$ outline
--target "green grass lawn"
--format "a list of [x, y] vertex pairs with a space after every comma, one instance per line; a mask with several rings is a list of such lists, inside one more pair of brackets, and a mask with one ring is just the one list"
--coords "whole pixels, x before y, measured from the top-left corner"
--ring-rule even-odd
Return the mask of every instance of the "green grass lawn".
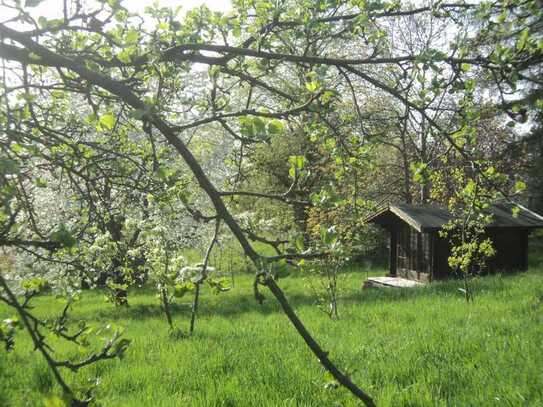
[[[543, 405], [543, 268], [532, 267], [529, 272], [510, 276], [483, 277], [476, 282], [475, 302], [467, 305], [458, 290], [459, 282], [451, 281], [415, 289], [373, 289], [361, 291], [360, 286], [367, 273], [351, 271], [342, 279], [343, 295], [340, 305], [341, 321], [332, 321], [317, 308], [303, 278], [292, 276], [280, 281], [291, 302], [311, 331], [340, 366], [350, 372], [354, 381], [371, 394], [379, 406], [496, 406]], [[168, 337], [166, 324], [151, 290], [131, 291], [129, 308], [117, 308], [106, 302], [100, 292], [85, 292], [74, 313], [75, 317], [84, 318], [95, 324], [109, 322], [126, 327], [125, 336], [133, 341], [123, 360], [105, 361], [82, 370], [77, 376], [67, 371], [63, 372], [71, 384], [84, 385], [97, 376], [101, 379], [95, 395], [100, 406], [345, 406], [359, 405], [347, 391], [327, 385], [330, 379], [293, 329], [270, 294], [262, 307], [252, 297], [251, 276], [236, 276], [234, 290], [217, 296], [205, 290], [194, 336], [185, 340]], [[9, 354], [0, 350], [0, 406], [40, 406], [47, 395], [58, 394], [59, 389], [41, 356], [33, 351], [25, 332], [17, 334], [15, 350]], [[184, 328], [188, 326], [189, 304], [185, 302], [175, 307], [176, 323]], [[37, 300], [47, 304], [47, 313], [62, 306], [60, 300], [48, 297]], [[12, 312], [0, 307], [0, 319], [10, 316]], [[77, 355], [77, 349], [63, 349], [66, 354]]]

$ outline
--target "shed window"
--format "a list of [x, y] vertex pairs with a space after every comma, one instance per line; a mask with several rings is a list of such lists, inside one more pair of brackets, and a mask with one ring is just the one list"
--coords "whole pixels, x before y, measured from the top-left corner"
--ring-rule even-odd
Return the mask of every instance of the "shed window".
[[430, 236], [427, 234], [418, 232], [407, 224], [403, 224], [398, 228], [397, 255], [397, 268], [400, 269], [419, 272], [428, 273], [430, 272]]

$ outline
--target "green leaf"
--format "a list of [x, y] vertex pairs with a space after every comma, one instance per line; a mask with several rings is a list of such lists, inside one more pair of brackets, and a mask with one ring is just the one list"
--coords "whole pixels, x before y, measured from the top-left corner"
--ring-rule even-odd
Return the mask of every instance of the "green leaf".
[[289, 157], [289, 163], [294, 167], [298, 169], [303, 169], [305, 165], [307, 160], [306, 160], [305, 156], [301, 155], [294, 155]]
[[324, 92], [321, 97], [321, 101], [324, 103], [326, 103], [330, 102], [332, 98], [336, 95], [336, 92], [332, 90], [328, 90]]
[[110, 112], [109, 112], [104, 115], [100, 117], [99, 122], [100, 126], [108, 130], [112, 130], [114, 126], [115, 122], [116, 119], [114, 114]]
[[428, 180], [429, 176], [428, 171], [428, 166], [424, 163], [419, 163], [421, 162], [417, 163], [411, 163], [410, 168], [413, 178], [414, 181], [420, 184], [426, 184]]
[[128, 47], [130, 48], [127, 48], [117, 54], [117, 58], [122, 62], [126, 64], [127, 64], [131, 62], [131, 58], [134, 53], [135, 49], [132, 47]]
[[518, 39], [516, 46], [517, 51], [522, 51], [525, 47], [527, 43], [529, 36], [529, 29], [528, 27], [523, 30], [522, 31]]
[[14, 142], [10, 145], [10, 149], [16, 154], [18, 154], [22, 152], [23, 148], [21, 145], [15, 142]]
[[186, 293], [194, 291], [195, 287], [195, 285], [191, 282], [186, 282], [188, 283], [180, 284], [176, 284], [174, 287], [174, 296], [178, 298], [179, 298], [183, 297]]
[[212, 278], [208, 279], [208, 283], [213, 289], [214, 294], [219, 294], [219, 293], [227, 291], [231, 289], [229, 282], [225, 277], [223, 277], [216, 279]]
[[64, 91], [60, 90], [54, 90], [51, 93], [51, 97], [52, 95], [53, 99], [59, 99], [63, 98], [65, 94]]
[[314, 92], [318, 90], [320, 86], [320, 83], [317, 81], [310, 81], [312, 82], [307, 82], [305, 86], [307, 90], [311, 91], [309, 92]]
[[266, 122], [262, 118], [258, 117], [239, 117], [240, 128], [240, 132], [245, 136], [253, 138], [259, 138], [265, 140], [269, 137], [266, 131]]
[[47, 187], [47, 181], [44, 179], [40, 177], [37, 177], [35, 181], [36, 186], [40, 188], [43, 188]]
[[282, 122], [282, 121], [275, 119], [269, 122], [267, 126], [268, 132], [271, 135], [279, 135], [283, 133], [284, 131], [284, 126]]
[[43, 278], [32, 278], [34, 279], [29, 279], [21, 281], [21, 288], [27, 293], [42, 293], [49, 290], [50, 286], [49, 282]]
[[127, 43], [132, 44], [137, 42], [139, 38], [139, 32], [133, 29], [130, 29], [125, 36], [125, 38], [124, 38]]
[[257, 117], [253, 119], [253, 125], [255, 129], [255, 134], [258, 135], [265, 135], [266, 126], [264, 121], [261, 118]]
[[293, 167], [292, 166], [289, 170], [289, 176], [292, 180], [293, 179], [296, 177], [296, 169]]
[[519, 193], [525, 190], [526, 188], [526, 184], [522, 181], [518, 181], [515, 183], [514, 190], [515, 188], [515, 193]]

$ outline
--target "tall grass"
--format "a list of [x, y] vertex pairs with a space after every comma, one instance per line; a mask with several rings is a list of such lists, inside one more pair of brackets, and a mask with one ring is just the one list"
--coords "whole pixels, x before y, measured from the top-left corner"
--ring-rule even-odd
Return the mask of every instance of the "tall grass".
[[[475, 282], [475, 301], [468, 305], [458, 291], [458, 281], [441, 282], [415, 289], [359, 289], [367, 273], [351, 268], [344, 277], [339, 321], [332, 321], [315, 307], [313, 298], [304, 278], [292, 274], [280, 283], [307, 326], [331, 353], [331, 357], [349, 372], [355, 382], [370, 393], [380, 406], [448, 406], [543, 405], [543, 268], [535, 266], [528, 273], [483, 277]], [[260, 306], [252, 299], [251, 276], [237, 275], [235, 290], [217, 296], [204, 289], [197, 329], [193, 338], [171, 339], [153, 291], [146, 289], [133, 290], [129, 295], [130, 308], [116, 308], [105, 301], [101, 292], [85, 292], [74, 316], [87, 319], [96, 325], [109, 322], [126, 327], [125, 335], [133, 340], [124, 360], [103, 362], [83, 370], [77, 376], [65, 371], [70, 382], [83, 387], [100, 376], [96, 397], [101, 406], [353, 406], [358, 404], [344, 389], [337, 388], [303, 344], [271, 296]], [[46, 366], [22, 331], [12, 353], [0, 352], [0, 406], [43, 406], [43, 398], [60, 392]], [[181, 302], [174, 307], [176, 325], [188, 326], [189, 303]], [[63, 305], [52, 296], [39, 299], [48, 314]], [[79, 349], [63, 348], [61, 354], [77, 356]], [[10, 316], [7, 308], [0, 308], [0, 317]]]

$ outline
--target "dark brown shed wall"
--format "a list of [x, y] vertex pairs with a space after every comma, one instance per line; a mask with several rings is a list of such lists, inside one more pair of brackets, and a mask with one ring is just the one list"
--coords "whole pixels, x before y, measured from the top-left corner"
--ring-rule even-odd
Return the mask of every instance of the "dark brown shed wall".
[[525, 270], [527, 267], [528, 231], [520, 229], [488, 229], [488, 236], [492, 239], [494, 248], [497, 254], [488, 260], [488, 272], [498, 272], [520, 270]]
[[[520, 229], [505, 229], [498, 228], [494, 229], [489, 229], [487, 234], [492, 240], [496, 255], [489, 259], [487, 263], [487, 272], [493, 273], [498, 272], [505, 272], [519, 270], [524, 270], [527, 268], [528, 250], [528, 231]], [[433, 279], [442, 279], [451, 276], [452, 271], [448, 264], [448, 258], [451, 252], [451, 246], [447, 239], [441, 238], [437, 232], [432, 232], [434, 245], [433, 256], [434, 265], [433, 263]]]
[[432, 254], [433, 258], [432, 279], [442, 279], [447, 277], [451, 275], [450, 270], [448, 263], [448, 258], [450, 255], [450, 245], [447, 239], [440, 237], [438, 232], [433, 232], [431, 233], [433, 244], [433, 250]]

